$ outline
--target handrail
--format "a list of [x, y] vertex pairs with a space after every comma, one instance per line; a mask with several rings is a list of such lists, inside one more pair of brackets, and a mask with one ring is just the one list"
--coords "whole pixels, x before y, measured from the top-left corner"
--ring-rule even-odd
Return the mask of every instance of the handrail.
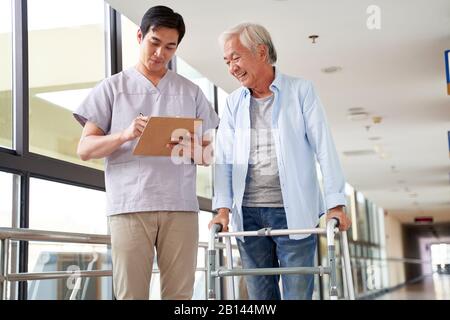
[[[58, 242], [71, 243], [109, 245], [111, 243], [110, 239], [110, 235], [65, 232], [15, 228], [8, 228], [0, 227], [0, 241], [9, 240], [24, 241]], [[112, 276], [112, 270], [80, 270], [75, 273], [66, 271], [31, 273], [8, 273], [0, 274], [0, 282], [5, 281], [16, 281], [39, 280], [59, 279], [71, 277], [97, 277]], [[407, 258], [386, 257], [388, 258], [352, 256], [351, 259], [360, 260], [377, 260], [377, 262], [394, 262], [422, 264], [431, 262], [426, 260]], [[199, 242], [198, 247], [208, 249], [209, 242]], [[226, 249], [225, 243], [216, 243], [215, 246], [218, 249]], [[196, 271], [207, 271], [207, 268], [197, 268]], [[158, 273], [159, 269], [154, 269], [153, 272]], [[358, 264], [353, 267], [359, 268]], [[6, 254], [2, 251], [2, 255]], [[232, 247], [236, 249], [235, 245]], [[319, 231], [323, 232], [323, 229]]]
[[[8, 228], [0, 227], [0, 239], [2, 251], [0, 257], [0, 300], [6, 296], [6, 287], [5, 283], [9, 281], [49, 280], [54, 279], [63, 279], [71, 277], [79, 278], [88, 277], [99, 277], [112, 276], [112, 270], [80, 270], [76, 272], [70, 271], [38, 272], [40, 273], [25, 272], [19, 273], [7, 273], [9, 260], [8, 262], [9, 243], [11, 240], [16, 241], [29, 241], [56, 242], [86, 244], [111, 245], [111, 240], [110, 235], [77, 233], [16, 228]], [[208, 242], [199, 242], [197, 247], [206, 249], [208, 248]], [[205, 274], [207, 270], [206, 266], [202, 268], [196, 268], [196, 271], [205, 272]], [[220, 249], [225, 249], [225, 244], [221, 243], [216, 245]], [[152, 273], [159, 273], [159, 269], [154, 269]]]
[[[8, 228], [0, 227], [0, 240], [6, 239], [20, 241], [31, 241], [54, 242], [82, 243], [85, 244], [102, 244], [107, 245], [111, 243], [110, 239], [110, 235], [95, 234], [77, 233], [64, 232], [40, 230], [17, 228]], [[198, 246], [202, 248], [208, 248], [208, 242], [199, 242]], [[223, 249], [225, 248], [225, 244], [218, 244], [218, 248]]]

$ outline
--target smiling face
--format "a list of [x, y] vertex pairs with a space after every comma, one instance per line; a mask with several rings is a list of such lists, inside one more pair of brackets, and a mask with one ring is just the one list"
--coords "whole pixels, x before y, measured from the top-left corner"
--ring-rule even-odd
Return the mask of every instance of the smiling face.
[[179, 34], [177, 30], [172, 28], [162, 27], [155, 28], [151, 27], [144, 38], [141, 30], [139, 30], [137, 35], [140, 46], [140, 56], [139, 60], [140, 64], [144, 66], [150, 74], [161, 74], [165, 73], [167, 64], [171, 60], [175, 53], [177, 48]]
[[264, 67], [267, 66], [266, 57], [266, 51], [264, 46], [259, 46], [255, 53], [241, 44], [238, 36], [234, 36], [224, 43], [224, 60], [228, 66], [229, 72], [244, 86], [250, 89], [256, 88], [260, 79], [261, 73]]

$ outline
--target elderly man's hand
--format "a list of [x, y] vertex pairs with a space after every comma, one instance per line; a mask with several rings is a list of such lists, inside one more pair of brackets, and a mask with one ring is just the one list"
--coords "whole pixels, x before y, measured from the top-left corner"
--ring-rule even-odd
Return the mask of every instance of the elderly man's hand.
[[209, 221], [208, 228], [210, 229], [212, 225], [217, 223], [222, 225], [222, 231], [224, 232], [228, 232], [229, 216], [229, 211], [231, 211], [227, 208], [221, 208], [217, 210], [219, 211], [218, 212], [210, 222]]
[[345, 231], [349, 229], [351, 225], [351, 221], [347, 216], [344, 210], [344, 206], [338, 206], [329, 210], [326, 216], [326, 220], [328, 221], [330, 219], [334, 217], [338, 219], [339, 221], [339, 230], [341, 231]]

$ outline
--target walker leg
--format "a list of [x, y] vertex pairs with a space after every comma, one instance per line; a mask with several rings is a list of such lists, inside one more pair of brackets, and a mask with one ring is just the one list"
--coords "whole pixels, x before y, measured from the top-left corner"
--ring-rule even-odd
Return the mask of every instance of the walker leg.
[[349, 252], [348, 243], [347, 232], [343, 231], [341, 235], [342, 239], [342, 254], [344, 258], [344, 264], [343, 268], [345, 268], [346, 283], [347, 285], [348, 291], [348, 295], [350, 300], [355, 300], [354, 288], [352, 274], [350, 259]]
[[[232, 268], [233, 270], [233, 265], [232, 250], [231, 241], [230, 237], [225, 237], [225, 241], [227, 257], [227, 268], [231, 270]], [[230, 297], [231, 295], [232, 300], [235, 300], [234, 280], [233, 276], [226, 278], [227, 284], [227, 292]]]

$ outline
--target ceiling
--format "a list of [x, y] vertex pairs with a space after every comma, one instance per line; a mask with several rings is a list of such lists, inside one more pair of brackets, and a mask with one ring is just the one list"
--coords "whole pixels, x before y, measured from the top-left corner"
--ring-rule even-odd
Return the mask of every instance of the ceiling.
[[[277, 65], [282, 72], [312, 80], [325, 107], [347, 181], [368, 198], [404, 222], [411, 222], [414, 215], [432, 215], [437, 222], [450, 221], [450, 163], [447, 133], [450, 129], [450, 98], [446, 91], [444, 51], [450, 48], [450, 0], [384, 0], [380, 1], [352, 0], [333, 1], [325, 0], [270, 0], [222, 1], [200, 0], [191, 1], [107, 0], [112, 6], [138, 25], [145, 10], [156, 4], [167, 5], [183, 15], [188, 30], [178, 50], [177, 54], [217, 85], [229, 93], [240, 85], [227, 72], [216, 37], [227, 28], [243, 21], [257, 22], [264, 25], [272, 35], [279, 56]], [[381, 29], [369, 30], [366, 23], [372, 14], [365, 12], [371, 4], [380, 7]], [[349, 108], [363, 108], [368, 114], [367, 120], [351, 121], [348, 116]], [[340, 66], [342, 70], [329, 74], [320, 71], [329, 66]], [[346, 156], [347, 151], [365, 151], [366, 155]], [[313, 34], [320, 35], [315, 44], [307, 37]], [[376, 124], [372, 121], [374, 116], [382, 117], [382, 121]]]

